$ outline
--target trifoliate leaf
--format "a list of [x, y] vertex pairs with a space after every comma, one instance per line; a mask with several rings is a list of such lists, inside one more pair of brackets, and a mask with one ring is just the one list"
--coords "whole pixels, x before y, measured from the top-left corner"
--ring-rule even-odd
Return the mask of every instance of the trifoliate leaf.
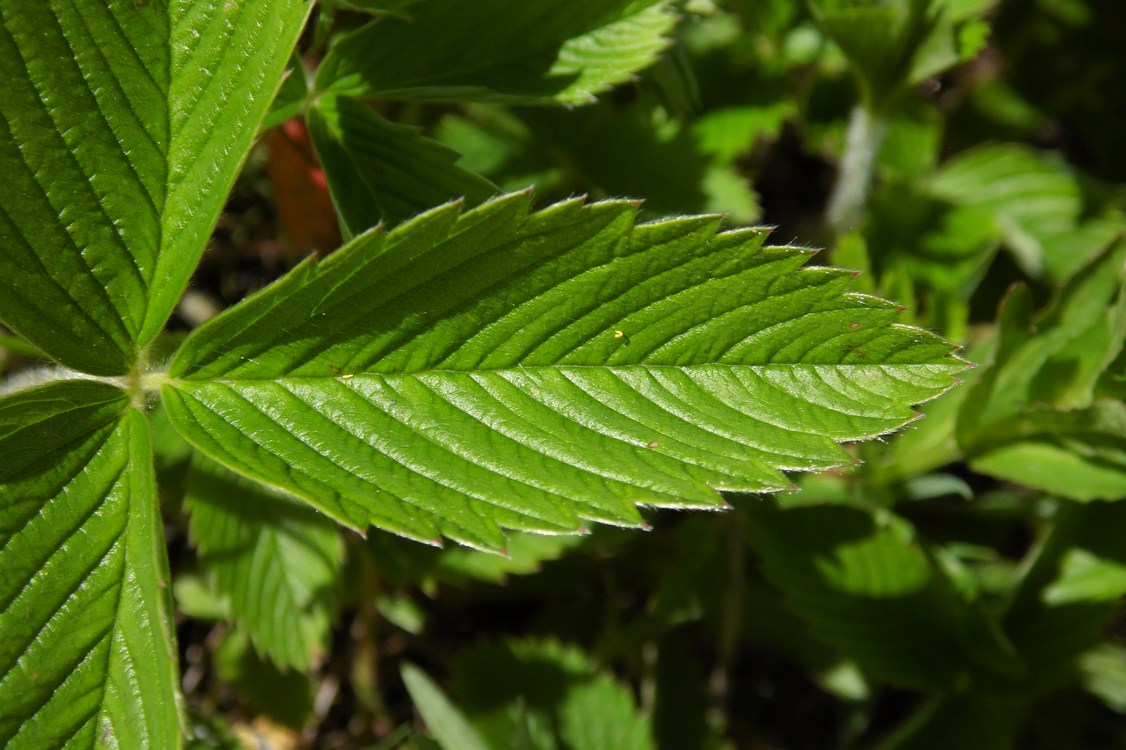
[[0, 595], [0, 742], [4, 747], [179, 747], [175, 648], [166, 598], [169, 578], [152, 469], [151, 440], [146, 421], [120, 389], [100, 383], [68, 381], [28, 390], [0, 401]]
[[805, 249], [765, 247], [763, 229], [717, 233], [719, 217], [689, 217], [638, 225], [632, 201], [566, 202], [529, 214], [530, 196], [518, 192], [462, 214], [457, 205], [442, 206], [387, 233], [370, 231], [322, 262], [305, 262], [276, 284], [194, 331], [170, 366], [163, 392], [173, 424], [197, 447], [233, 469], [301, 496], [342, 522], [361, 528], [371, 523], [423, 541], [445, 535], [475, 547], [503, 547], [502, 527], [552, 533], [575, 533], [589, 520], [625, 525], [641, 523], [636, 505], [717, 508], [724, 504], [716, 490], [759, 492], [789, 487], [784, 470], [818, 470], [847, 461], [837, 441], [869, 438], [900, 427], [915, 416], [909, 405], [938, 396], [964, 367], [947, 342], [925, 331], [896, 324], [897, 305], [845, 292], [851, 273], [825, 268], [800, 269], [811, 254]]

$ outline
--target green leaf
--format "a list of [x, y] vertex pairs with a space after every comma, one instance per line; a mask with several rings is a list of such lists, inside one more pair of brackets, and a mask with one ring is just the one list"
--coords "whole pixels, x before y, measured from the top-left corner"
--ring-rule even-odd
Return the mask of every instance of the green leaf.
[[904, 520], [885, 512], [873, 514], [842, 506], [813, 506], [779, 510], [772, 502], [750, 503], [745, 507], [755, 549], [762, 558], [766, 577], [782, 591], [788, 607], [806, 621], [815, 636], [836, 648], [874, 676], [901, 686], [927, 690], [949, 690], [975, 675], [1001, 681], [1019, 675], [1021, 667], [1013, 651], [986, 616], [964, 601], [941, 569], [934, 564], [916, 539], [914, 529]]
[[1099, 400], [1087, 409], [1068, 411], [1028, 408], [1016, 416], [993, 425], [990, 430], [990, 440], [976, 447], [970, 462], [975, 471], [1033, 487], [1075, 500], [1086, 501], [1099, 499], [1114, 500], [1126, 497], [1126, 405], [1116, 400]]
[[756, 492], [789, 487], [782, 470], [819, 470], [848, 460], [836, 442], [874, 437], [911, 421], [911, 405], [948, 389], [964, 364], [941, 338], [894, 322], [899, 308], [875, 298], [843, 293], [852, 274], [825, 268], [800, 269], [810, 252], [799, 248], [763, 248], [764, 231], [752, 229], [716, 234], [718, 217], [689, 217], [636, 226], [634, 203], [568, 201], [529, 215], [530, 196], [519, 192], [462, 215], [457, 204], [440, 207], [387, 234], [371, 231], [322, 262], [305, 262], [280, 282], [194, 331], [170, 366], [163, 393], [172, 422], [199, 449], [238, 471], [301, 496], [342, 522], [361, 528], [371, 523], [422, 541], [444, 535], [475, 547], [503, 547], [501, 527], [552, 533], [575, 533], [586, 519], [621, 525], [639, 525], [638, 502], [663, 507], [721, 507], [720, 489]]
[[518, 747], [518, 739], [523, 739], [526, 747], [538, 750], [600, 750], [607, 748], [626, 750], [650, 750], [654, 747], [650, 720], [638, 711], [632, 693], [603, 671], [578, 649], [549, 641], [529, 641], [480, 646], [460, 655], [455, 664], [451, 691], [458, 697], [460, 708], [492, 747]]
[[235, 474], [197, 454], [187, 486], [186, 505], [191, 514], [190, 536], [199, 549], [201, 567], [209, 574], [216, 592], [229, 601], [229, 615], [257, 648], [280, 666], [306, 671], [324, 650], [332, 615], [332, 590], [342, 562], [343, 548], [337, 526], [302, 503]]
[[302, 0], [136, 2], [121, 0], [107, 3], [6, 3], [0, 35], [0, 168], [6, 179], [0, 213], [0, 319], [62, 363], [95, 374], [128, 373], [138, 348], [152, 340], [161, 329], [189, 279], [274, 90], [310, 6]]
[[470, 4], [457, 0], [431, 0], [410, 8], [411, 20], [378, 19], [339, 39], [319, 67], [316, 89], [396, 99], [453, 100], [475, 99], [523, 102], [553, 101], [580, 105], [652, 63], [667, 43], [665, 37], [675, 20], [668, 3], [658, 0], [531, 0], [517, 4], [503, 0], [479, 0]]
[[818, 22], [827, 35], [839, 46], [855, 72], [868, 108], [879, 110], [893, 93], [906, 83], [911, 70], [911, 62], [919, 47], [937, 21], [933, 0], [811, 0], [811, 7]]
[[349, 238], [382, 222], [394, 225], [433, 206], [463, 197], [469, 206], [478, 205], [498, 192], [498, 188], [484, 178], [455, 165], [459, 155], [454, 151], [406, 126], [394, 124], [380, 117], [363, 102], [343, 96], [322, 96], [308, 114], [309, 131], [327, 180], [344, 231]]
[[1031, 296], [1026, 287], [1016, 287], [1005, 300], [1000, 313], [998, 338], [992, 364], [983, 370], [968, 393], [957, 424], [957, 439], [976, 470], [1035, 486], [1078, 500], [1121, 497], [1123, 487], [1122, 470], [1126, 463], [1126, 415], [1120, 402], [1096, 398], [1097, 382], [1121, 351], [1126, 334], [1126, 294], [1123, 290], [1123, 263], [1126, 258], [1126, 243], [1120, 243], [1070, 280], [1052, 306], [1034, 317], [1031, 311]]
[[7, 747], [179, 747], [176, 654], [166, 596], [168, 579], [162, 524], [157, 510], [149, 432], [144, 415], [131, 407], [124, 392], [107, 384], [67, 380], [0, 399], [0, 551], [0, 689], [0, 743]]
[[410, 695], [429, 730], [441, 746], [447, 750], [489, 750], [491, 746], [485, 742], [458, 708], [453, 704], [436, 683], [424, 672], [413, 664], [405, 663], [401, 669], [402, 679]]
[[1121, 598], [1126, 590], [1126, 554], [1121, 543], [1121, 530], [1126, 522], [1126, 502], [1077, 504], [1061, 502], [1048, 534], [1034, 549], [1005, 618], [1004, 627], [1029, 666], [1029, 672], [1021, 688], [1027, 695], [1043, 694], [1072, 682], [1079, 668], [1081, 656], [1105, 640], [1108, 630], [1121, 612]]
[[314, 702], [313, 684], [307, 675], [291, 670], [283, 671], [270, 662], [259, 657], [251, 646], [249, 640], [241, 631], [236, 630], [227, 633], [214, 652], [214, 666], [220, 679], [234, 686], [241, 697], [245, 698], [253, 711], [271, 717], [278, 722], [294, 729], [299, 729], [306, 723], [313, 712]]
[[982, 146], [963, 153], [945, 163], [930, 184], [931, 194], [957, 205], [969, 206], [989, 214], [1001, 232], [1006, 246], [1022, 269], [1035, 278], [1065, 267], [1071, 262], [1067, 257], [1056, 258], [1055, 240], [1074, 231], [1082, 208], [1082, 200], [1078, 184], [1067, 168], [1051, 157], [1014, 144]]

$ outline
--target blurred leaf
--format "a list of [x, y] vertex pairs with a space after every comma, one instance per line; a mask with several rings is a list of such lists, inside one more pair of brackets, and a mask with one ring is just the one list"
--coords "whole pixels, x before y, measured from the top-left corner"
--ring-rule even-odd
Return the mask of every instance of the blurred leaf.
[[288, 62], [281, 85], [260, 128], [261, 132], [277, 126], [289, 119], [301, 115], [309, 97], [309, 83], [304, 62], [299, 54], [294, 53]]
[[1121, 714], [1126, 714], [1126, 648], [1112, 643], [1105, 643], [1080, 656], [1079, 665], [1082, 681], [1086, 690], [1100, 698], [1106, 705]]
[[761, 106], [748, 106], [714, 109], [699, 117], [692, 125], [692, 131], [702, 152], [712, 156], [720, 163], [726, 164], [751, 151], [759, 138], [773, 139], [777, 138], [785, 121], [794, 116], [796, 108], [791, 101], [781, 101]]
[[453, 0], [429, 0], [410, 9], [411, 20], [378, 19], [340, 38], [318, 67], [317, 90], [394, 99], [512, 101], [530, 103], [549, 101], [581, 105], [652, 63], [667, 45], [666, 35], [676, 21], [667, 3], [660, 0], [531, 0], [517, 4], [501, 0], [480, 0], [471, 4]]
[[848, 460], [836, 441], [873, 437], [912, 420], [911, 405], [947, 390], [964, 364], [939, 337], [896, 323], [897, 306], [843, 291], [851, 274], [828, 269], [800, 269], [810, 253], [795, 248], [764, 248], [760, 229], [717, 233], [716, 217], [682, 218], [638, 226], [635, 203], [569, 201], [529, 215], [529, 194], [504, 196], [464, 214], [456, 204], [440, 207], [390, 232], [368, 232], [322, 262], [305, 262], [279, 282], [193, 331], [171, 365], [162, 392], [175, 426], [199, 449], [241, 472], [295, 493], [342, 522], [361, 528], [372, 523], [413, 539], [431, 542], [444, 535], [471, 546], [497, 550], [505, 545], [502, 529], [574, 534], [587, 519], [629, 527], [642, 523], [636, 505], [713, 508], [724, 503], [716, 488], [759, 492], [791, 485], [779, 469], [820, 469]]
[[232, 685], [240, 696], [247, 701], [253, 711], [265, 715], [290, 728], [299, 729], [308, 721], [313, 709], [313, 687], [308, 677], [294, 670], [281, 670], [270, 662], [258, 656], [245, 636], [237, 630], [227, 633], [220, 644], [215, 648], [213, 657], [215, 670], [220, 679]]
[[1121, 599], [1126, 581], [1121, 574], [1126, 567], [1126, 552], [1121, 543], [1121, 531], [1126, 525], [1126, 503], [1092, 503], [1084, 505], [1063, 502], [1052, 522], [1051, 531], [1034, 549], [1019, 586], [1015, 592], [1004, 622], [1005, 629], [1030, 668], [1022, 689], [1027, 695], [1045, 694], [1074, 680], [1078, 674], [1081, 656], [1104, 640], [1108, 628], [1121, 610]]
[[998, 0], [934, 0], [933, 5], [937, 19], [926, 38], [921, 42], [912, 62], [912, 67], [908, 79], [910, 83], [917, 83], [973, 58], [986, 46], [991, 32], [990, 25], [979, 17], [989, 12], [998, 4]]
[[984, 614], [966, 603], [918, 544], [914, 530], [906, 521], [886, 513], [871, 514], [842, 506], [816, 506], [779, 510], [771, 501], [758, 501], [745, 504], [755, 551], [762, 557], [765, 576], [782, 591], [786, 604], [808, 624], [814, 635], [856, 662], [872, 676], [908, 688], [943, 691], [965, 683], [973, 675], [1003, 682], [1017, 677], [1022, 669], [1015, 653]]
[[510, 575], [525, 575], [538, 572], [544, 562], [560, 558], [570, 549], [582, 543], [583, 536], [558, 536], [523, 533], [512, 533], [507, 536], [506, 555], [502, 556], [460, 547], [439, 551], [435, 564], [435, 572], [438, 576], [445, 572], [479, 580], [497, 583], [502, 582]]
[[511, 745], [491, 745], [486, 743], [463, 714], [425, 673], [414, 665], [407, 663], [402, 666], [401, 671], [402, 678], [418, 711], [432, 735], [445, 750], [488, 750], [492, 747], [511, 747]]
[[1085, 409], [1063, 412], [1050, 409], [1026, 409], [1018, 416], [996, 423], [991, 427], [989, 441], [974, 449], [970, 464], [976, 471], [1057, 494], [1074, 500], [1087, 501], [1098, 499], [1112, 500], [1126, 498], [1126, 406], [1120, 401], [1100, 400]]
[[345, 235], [350, 238], [382, 222], [390, 227], [431, 207], [462, 198], [468, 207], [476, 206], [495, 194], [498, 189], [486, 179], [456, 165], [459, 154], [437, 142], [424, 137], [412, 128], [387, 121], [362, 102], [345, 96], [321, 96], [308, 113], [309, 130], [328, 183]]
[[816, 19], [826, 34], [839, 46], [850, 63], [860, 83], [866, 108], [880, 111], [893, 93], [908, 82], [911, 63], [919, 46], [930, 32], [937, 18], [933, 0], [809, 0]]
[[540, 642], [529, 641], [479, 646], [460, 655], [453, 665], [452, 690], [465, 714], [491, 746], [499, 748], [517, 747], [515, 738], [522, 737], [528, 747], [537, 750], [649, 750], [653, 747], [651, 726], [648, 718], [638, 712], [631, 692], [602, 671], [579, 650], [548, 641]]
[[282, 668], [290, 666], [304, 672], [319, 658], [326, 645], [332, 612], [332, 590], [342, 561], [343, 549], [337, 525], [289, 496], [243, 478], [202, 456], [196, 456], [188, 482], [186, 506], [190, 512], [190, 536], [200, 552], [200, 566], [209, 576], [216, 593], [229, 602], [229, 615], [256, 647]]
[[946, 162], [930, 182], [930, 193], [955, 205], [970, 206], [976, 210], [988, 212], [1003, 236], [1005, 245], [1022, 269], [1035, 279], [1046, 273], [1056, 275], [1071, 261], [1066, 258], [1056, 259], [1055, 239], [1075, 231], [1082, 208], [1082, 201], [1078, 184], [1068, 169], [1059, 160], [1017, 145], [1001, 144], [977, 147]]
[[1033, 319], [1028, 289], [1018, 286], [1007, 297], [1000, 313], [998, 340], [992, 364], [982, 370], [968, 394], [958, 422], [958, 440], [977, 469], [1084, 500], [1121, 495], [1123, 465], [1126, 460], [1126, 426], [1121, 403], [1095, 400], [1095, 389], [1101, 374], [1121, 351], [1126, 334], [1126, 296], [1121, 289], [1126, 243], [1121, 243], [1070, 280], [1053, 306]]

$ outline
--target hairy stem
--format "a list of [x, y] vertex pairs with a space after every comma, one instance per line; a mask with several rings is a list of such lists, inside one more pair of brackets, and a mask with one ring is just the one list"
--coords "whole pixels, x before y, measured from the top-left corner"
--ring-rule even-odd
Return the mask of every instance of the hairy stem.
[[837, 180], [830, 198], [827, 211], [827, 219], [834, 232], [839, 235], [854, 229], [864, 217], [872, 181], [875, 163], [886, 131], [886, 123], [883, 116], [862, 104], [857, 104], [852, 111], [846, 137], [845, 149]]

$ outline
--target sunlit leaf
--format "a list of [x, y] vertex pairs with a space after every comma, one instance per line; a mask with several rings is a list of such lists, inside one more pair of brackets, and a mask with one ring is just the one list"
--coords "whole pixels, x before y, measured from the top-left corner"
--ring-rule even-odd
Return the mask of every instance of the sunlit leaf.
[[120, 389], [97, 383], [68, 381], [25, 391], [0, 401], [0, 568], [0, 744], [14, 748], [119, 746], [176, 748], [179, 744], [175, 648], [166, 597], [168, 582], [162, 525], [157, 508], [147, 421]]
[[463, 215], [455, 204], [438, 208], [387, 234], [371, 231], [320, 263], [306, 262], [269, 289], [195, 330], [170, 367], [162, 394], [176, 427], [201, 450], [234, 469], [304, 497], [340, 521], [362, 528], [370, 523], [425, 541], [447, 536], [476, 547], [503, 547], [502, 527], [556, 533], [581, 530], [585, 520], [639, 525], [638, 503], [669, 507], [722, 507], [718, 489], [758, 492], [789, 487], [782, 470], [819, 470], [848, 460], [836, 442], [874, 437], [911, 421], [913, 404], [941, 394], [964, 366], [946, 342], [924, 331], [896, 324], [896, 305], [844, 291], [852, 274], [825, 268], [802, 269], [808, 250], [764, 247], [761, 229], [717, 234], [717, 217], [689, 217], [638, 226], [631, 201], [566, 202], [530, 215], [528, 194], [511, 194]]
[[62, 363], [96, 374], [129, 373], [138, 349], [158, 335], [188, 281], [278, 83], [283, 67], [311, 5], [303, 0], [120, 2], [5, 3], [0, 35], [0, 168], [6, 183], [0, 211], [0, 319]]

